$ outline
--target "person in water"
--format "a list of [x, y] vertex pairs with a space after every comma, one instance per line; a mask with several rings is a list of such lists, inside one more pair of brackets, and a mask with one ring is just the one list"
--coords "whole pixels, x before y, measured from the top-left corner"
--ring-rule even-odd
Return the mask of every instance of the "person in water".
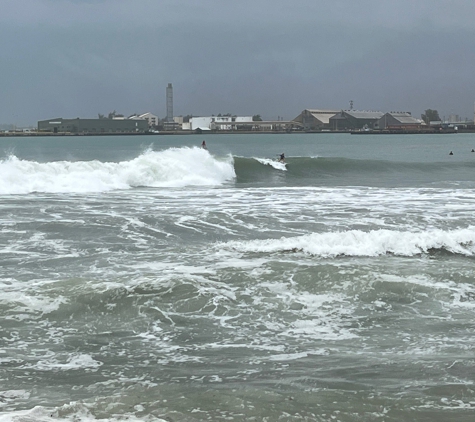
[[453, 153], [454, 152], [450, 151], [449, 155], [453, 155]]
[[201, 145], [202, 150], [203, 149], [207, 149], [206, 143], [204, 139]]
[[285, 154], [284, 153], [280, 154], [280, 156], [279, 161], [281, 162], [285, 162]]

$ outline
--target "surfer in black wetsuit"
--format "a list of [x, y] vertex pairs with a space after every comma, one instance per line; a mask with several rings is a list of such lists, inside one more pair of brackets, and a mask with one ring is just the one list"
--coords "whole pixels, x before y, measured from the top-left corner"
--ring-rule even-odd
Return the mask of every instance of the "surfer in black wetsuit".
[[201, 146], [202, 149], [207, 149], [206, 143], [204, 139]]
[[280, 157], [279, 162], [285, 162], [285, 154], [283, 153], [279, 155], [281, 156]]

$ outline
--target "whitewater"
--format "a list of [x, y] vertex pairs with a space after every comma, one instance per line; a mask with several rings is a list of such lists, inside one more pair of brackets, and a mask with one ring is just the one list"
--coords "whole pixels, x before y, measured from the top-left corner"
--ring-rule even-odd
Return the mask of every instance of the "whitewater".
[[158, 151], [147, 150], [132, 160], [119, 162], [81, 161], [69, 161], [41, 162], [18, 159], [15, 155], [11, 155], [0, 162], [0, 194], [21, 194], [35, 192], [72, 193], [103, 192], [118, 189], [129, 189], [135, 187], [175, 187], [195, 185], [218, 185], [235, 177], [234, 169], [232, 165], [232, 158], [219, 161], [214, 158], [205, 150], [197, 148], [171, 148], [163, 151]]
[[[0, 139], [0, 422], [90, 421], [369, 421], [472, 421], [475, 408], [474, 318], [475, 314], [475, 189], [475, 140], [471, 134], [352, 137], [348, 134], [283, 134], [275, 135], [213, 135], [206, 138], [208, 150], [200, 149], [201, 136], [154, 136], [152, 141], [132, 136]], [[286, 163], [275, 160], [283, 150]]]

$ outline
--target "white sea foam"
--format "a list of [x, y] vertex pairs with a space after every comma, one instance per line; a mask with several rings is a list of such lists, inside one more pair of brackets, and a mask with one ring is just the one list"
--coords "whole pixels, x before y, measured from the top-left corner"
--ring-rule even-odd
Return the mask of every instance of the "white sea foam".
[[[106, 422], [117, 422], [125, 420], [131, 422], [165, 422], [165, 420], [154, 416], [145, 416], [139, 418], [132, 414], [123, 414], [115, 416], [96, 418], [87, 406], [76, 402], [72, 402], [57, 408], [48, 408], [41, 406], [37, 406], [31, 409], [0, 413], [0, 422], [46, 422], [52, 420], [62, 422], [93, 422], [97, 421]], [[137, 411], [141, 411], [139, 404], [138, 407]]]
[[[280, 302], [290, 308], [292, 304], [297, 304], [302, 305], [302, 308], [294, 312], [295, 319], [291, 322], [287, 321], [264, 321], [263, 325], [267, 327], [269, 331], [278, 332], [283, 336], [294, 338], [314, 338], [330, 340], [340, 340], [356, 338], [358, 336], [354, 329], [346, 326], [346, 322], [354, 311], [354, 307], [347, 299], [344, 295], [330, 293], [318, 294], [314, 294], [307, 292], [297, 291], [287, 283], [271, 282], [260, 284], [268, 291], [272, 293], [272, 297], [278, 298]], [[255, 305], [261, 307], [268, 307], [267, 300], [262, 301], [263, 297], [259, 297], [254, 293], [255, 301]]]
[[262, 158], [254, 158], [260, 163], [266, 165], [268, 165], [278, 170], [281, 170], [286, 171], [286, 164], [282, 162], [270, 159]]
[[21, 160], [14, 156], [0, 161], [0, 194], [22, 194], [34, 192], [67, 193], [101, 192], [119, 189], [127, 189], [140, 186], [153, 187], [216, 186], [233, 179], [235, 174], [231, 156], [224, 161], [214, 158], [208, 151], [197, 148], [171, 148], [163, 151], [153, 151], [149, 150], [132, 160], [115, 163], [111, 162], [90, 161], [86, 162], [59, 161], [42, 163], [34, 161]]
[[[11, 390], [1, 391], [0, 389], [0, 410], [16, 400], [25, 400], [29, 399], [30, 395], [30, 393], [24, 390]], [[0, 422], [3, 421], [2, 417], [0, 412]]]
[[11, 289], [7, 292], [3, 292], [0, 296], [0, 300], [5, 301], [6, 299], [10, 303], [16, 303], [14, 308], [15, 313], [9, 318], [16, 319], [30, 318], [34, 315], [39, 316], [50, 313], [57, 310], [63, 304], [67, 301], [64, 297], [58, 297], [53, 299], [35, 294], [29, 294], [28, 292], [18, 291], [22, 287], [15, 286], [15, 288]]
[[265, 240], [256, 240], [244, 242], [240, 241], [234, 241], [218, 245], [218, 248], [231, 249], [239, 252], [270, 253], [275, 253], [292, 251], [301, 252], [322, 257], [349, 256], [376, 256], [388, 254], [403, 256], [412, 256], [428, 252], [433, 249], [441, 250], [469, 256], [475, 255], [475, 227], [468, 228], [448, 231], [440, 230], [434, 230], [422, 232], [415, 232], [384, 230], [374, 230], [367, 232], [356, 230], [341, 232], [317, 233], [295, 237]]
[[33, 366], [38, 370], [47, 371], [56, 370], [65, 371], [83, 369], [83, 370], [94, 371], [98, 369], [103, 363], [95, 360], [89, 355], [85, 354], [75, 354], [68, 357], [67, 362], [61, 362], [56, 358], [51, 358], [47, 360], [40, 361]]
[[268, 360], [275, 361], [284, 361], [297, 360], [299, 359], [308, 357], [309, 354], [306, 352], [301, 352], [297, 353], [290, 353], [275, 355], [271, 355]]

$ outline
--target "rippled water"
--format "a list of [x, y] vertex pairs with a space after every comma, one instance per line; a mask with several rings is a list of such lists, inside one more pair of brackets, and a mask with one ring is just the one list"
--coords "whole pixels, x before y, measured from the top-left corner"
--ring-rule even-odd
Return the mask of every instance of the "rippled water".
[[[358, 137], [331, 135], [209, 137], [210, 153], [194, 147], [197, 137], [160, 137], [151, 145], [138, 145], [137, 138], [88, 138], [89, 149], [47, 138], [6, 147], [0, 170], [0, 421], [136, 421], [254, 420], [259, 421], [472, 421], [475, 404], [474, 318], [475, 308], [474, 259], [475, 245], [473, 156], [469, 154], [472, 138], [468, 135], [396, 137]], [[286, 166], [271, 160], [270, 150], [282, 151], [288, 145]], [[455, 158], [451, 162], [446, 150], [449, 143]], [[361, 157], [362, 151], [373, 151], [373, 156]]]

